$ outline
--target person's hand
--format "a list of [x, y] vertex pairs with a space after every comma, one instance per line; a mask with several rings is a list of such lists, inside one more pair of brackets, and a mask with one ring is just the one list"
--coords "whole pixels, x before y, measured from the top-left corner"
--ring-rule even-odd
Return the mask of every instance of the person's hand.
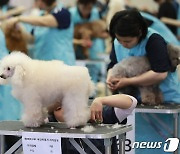
[[119, 82], [119, 78], [111, 77], [113, 76], [108, 76], [106, 81], [107, 85], [107, 86], [112, 92], [116, 90], [114, 86], [115, 85]]
[[19, 17], [15, 17], [11, 18], [5, 21], [5, 23], [7, 27], [6, 28], [10, 29], [11, 27], [15, 27], [15, 26], [19, 21]]
[[116, 78], [110, 77], [107, 81], [108, 87], [111, 91], [115, 91], [121, 88], [125, 87], [129, 85], [129, 84], [128, 80], [129, 82], [128, 78]]
[[103, 108], [102, 102], [100, 98], [96, 98], [92, 103], [90, 107], [91, 113], [91, 120], [95, 121], [96, 122], [102, 122], [103, 120], [102, 114]]
[[81, 46], [84, 47], [90, 48], [92, 45], [92, 41], [88, 39], [89, 40], [85, 39], [81, 39]]

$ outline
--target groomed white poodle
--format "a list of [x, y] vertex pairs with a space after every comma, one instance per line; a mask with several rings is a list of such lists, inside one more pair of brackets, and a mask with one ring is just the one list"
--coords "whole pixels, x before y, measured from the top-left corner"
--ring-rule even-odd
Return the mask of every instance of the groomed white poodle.
[[0, 75], [2, 84], [10, 83], [12, 86], [12, 95], [17, 99], [23, 103], [24, 107], [24, 113], [22, 117], [22, 121], [26, 127], [38, 127], [44, 123], [44, 119], [48, 116], [45, 113], [44, 109], [52, 105], [57, 102], [62, 102], [58, 105], [62, 105], [64, 110], [64, 116], [66, 123], [68, 127], [74, 127], [87, 124], [86, 123], [89, 119], [90, 115], [90, 111], [88, 107], [88, 100], [89, 96], [93, 93], [94, 89], [94, 85], [90, 78], [88, 71], [86, 67], [76, 66], [70, 66], [66, 65], [62, 62], [57, 60], [47, 61], [34, 60], [24, 54], [20, 52], [12, 52], [11, 54], [3, 58], [0, 64]]

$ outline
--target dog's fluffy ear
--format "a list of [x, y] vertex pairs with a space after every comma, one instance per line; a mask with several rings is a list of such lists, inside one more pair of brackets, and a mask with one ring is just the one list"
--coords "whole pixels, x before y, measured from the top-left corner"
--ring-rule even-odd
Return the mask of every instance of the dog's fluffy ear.
[[25, 70], [21, 65], [17, 65], [15, 69], [15, 71], [13, 77], [13, 83], [19, 85], [21, 85], [24, 77], [25, 75]]

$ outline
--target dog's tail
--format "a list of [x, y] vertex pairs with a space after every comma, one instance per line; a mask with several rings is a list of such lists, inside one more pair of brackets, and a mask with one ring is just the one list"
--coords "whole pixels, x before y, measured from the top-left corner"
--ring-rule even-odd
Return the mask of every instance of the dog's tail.
[[89, 95], [90, 97], [95, 95], [96, 89], [95, 83], [91, 80], [89, 82]]

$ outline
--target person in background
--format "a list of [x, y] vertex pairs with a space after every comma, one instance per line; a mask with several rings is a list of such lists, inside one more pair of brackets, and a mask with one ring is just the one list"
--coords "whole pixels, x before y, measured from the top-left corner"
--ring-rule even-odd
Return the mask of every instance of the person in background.
[[35, 42], [33, 52], [33, 57], [31, 57], [35, 59], [46, 60], [60, 60], [69, 65], [75, 65], [75, 58], [73, 46], [73, 25], [71, 21], [71, 16], [68, 10], [62, 7], [62, 5], [55, 0], [37, 0], [38, 2], [39, 8], [45, 11], [43, 15], [41, 16], [21, 16], [14, 18], [9, 19], [9, 26], [13, 26], [15, 24], [19, 22], [26, 23], [33, 25], [35, 25], [35, 27], [32, 32], [34, 36]]
[[[117, 12], [113, 17], [110, 24], [110, 34], [113, 39], [113, 47], [110, 56], [111, 61], [108, 67], [107, 85], [111, 91], [115, 91], [121, 88], [128, 86], [146, 86], [155, 84], [159, 84], [159, 87], [163, 94], [163, 98], [165, 103], [169, 102], [180, 103], [180, 85], [178, 79], [177, 72], [170, 72], [171, 66], [167, 50], [167, 44], [163, 37], [154, 30], [148, 27], [143, 17], [136, 9], [126, 10]], [[151, 66], [151, 70], [141, 75], [130, 78], [115, 78], [111, 76], [111, 68], [117, 63], [130, 56], [147, 56]], [[140, 114], [136, 114], [136, 141], [154, 141], [156, 140], [165, 142], [163, 138], [160, 133], [153, 129], [151, 125], [145, 120], [144, 116]], [[143, 153], [148, 153], [157, 152], [156, 149], [149, 149], [145, 151], [140, 149], [136, 149], [138, 154]], [[159, 118], [164, 120], [167, 123], [169, 123], [169, 118], [174, 118], [163, 114], [158, 116]], [[138, 96], [134, 96], [140, 101], [142, 100]], [[163, 149], [158, 149], [158, 151], [163, 152]], [[156, 128], [160, 126], [156, 124]], [[161, 127], [159, 129], [164, 132]]]
[[147, 23], [148, 27], [149, 27], [153, 29], [159, 33], [168, 43], [170, 43], [174, 44], [179, 45], [180, 43], [177, 38], [169, 28], [160, 20], [156, 17], [148, 13], [142, 12], [141, 13], [142, 17], [143, 16]]
[[[72, 21], [74, 25], [89, 22], [93, 21], [101, 19], [100, 18], [100, 13], [95, 5], [96, 4], [96, 0], [78, 0], [76, 6], [69, 9], [72, 16]], [[102, 39], [98, 39], [93, 40], [93, 44], [91, 48], [90, 49], [90, 59], [98, 59], [98, 53], [104, 51], [104, 43]], [[78, 52], [77, 50], [76, 52]]]
[[[99, 121], [105, 124], [111, 124], [122, 123], [132, 112], [135, 108], [137, 104], [137, 100], [133, 97], [129, 95], [122, 94], [118, 94], [116, 95], [106, 96], [102, 97], [98, 97], [94, 99], [90, 107], [91, 112], [91, 116], [90, 121], [94, 123], [95, 122], [99, 122]], [[65, 154], [74, 154], [78, 153], [76, 149], [71, 145], [68, 139], [62, 139], [62, 153]], [[53, 119], [52, 117], [48, 120], [52, 121], [50, 122], [55, 121], [64, 122], [63, 113], [63, 108], [59, 107], [57, 107], [53, 112]], [[104, 141], [102, 140], [91, 139], [91, 142], [103, 153], [105, 153], [104, 145]], [[77, 139], [76, 140], [83, 149], [84, 147], [84, 149], [87, 154], [95, 153], [82, 141], [83, 140]], [[114, 154], [118, 154], [118, 152], [116, 138], [113, 138], [111, 153]]]
[[[97, 20], [99, 20], [101, 16], [96, 6], [96, 0], [77, 0], [77, 4], [76, 6], [69, 9], [72, 17], [72, 21], [74, 25], [83, 23], [87, 22], [91, 22]], [[99, 58], [99, 54], [104, 52], [105, 51], [105, 47], [104, 40], [99, 38], [95, 38], [92, 40], [92, 44], [90, 48], [89, 49], [89, 59], [92, 60], [98, 60]], [[101, 66], [94, 64], [88, 64], [87, 66], [88, 68], [93, 81], [98, 83]], [[84, 57], [80, 48], [79, 48], [75, 51], [76, 54], [76, 58], [79, 59], [84, 59]], [[73, 40], [76, 42], [80, 42], [79, 46], [84, 46], [88, 47], [89, 45], [89, 43], [82, 40], [81, 41]]]
[[14, 7], [10, 5], [9, 4], [9, 0], [1, 0], [0, 3], [0, 19], [1, 21], [9, 18], [13, 16], [15, 16], [19, 15], [25, 11], [25, 7], [22, 6]]
[[[159, 9], [157, 15], [157, 16], [159, 19], [163, 17], [169, 17], [167, 18], [177, 19], [177, 9], [175, 8], [173, 0], [153, 0], [159, 4]], [[167, 24], [168, 28], [172, 31], [175, 36], [177, 35], [177, 28], [178, 27]]]
[[96, 5], [97, 9], [98, 8], [100, 15], [101, 18], [104, 19], [105, 19], [109, 8], [108, 9], [109, 1], [110, 0], [106, 0], [103, 2], [99, 0], [97, 0]]

